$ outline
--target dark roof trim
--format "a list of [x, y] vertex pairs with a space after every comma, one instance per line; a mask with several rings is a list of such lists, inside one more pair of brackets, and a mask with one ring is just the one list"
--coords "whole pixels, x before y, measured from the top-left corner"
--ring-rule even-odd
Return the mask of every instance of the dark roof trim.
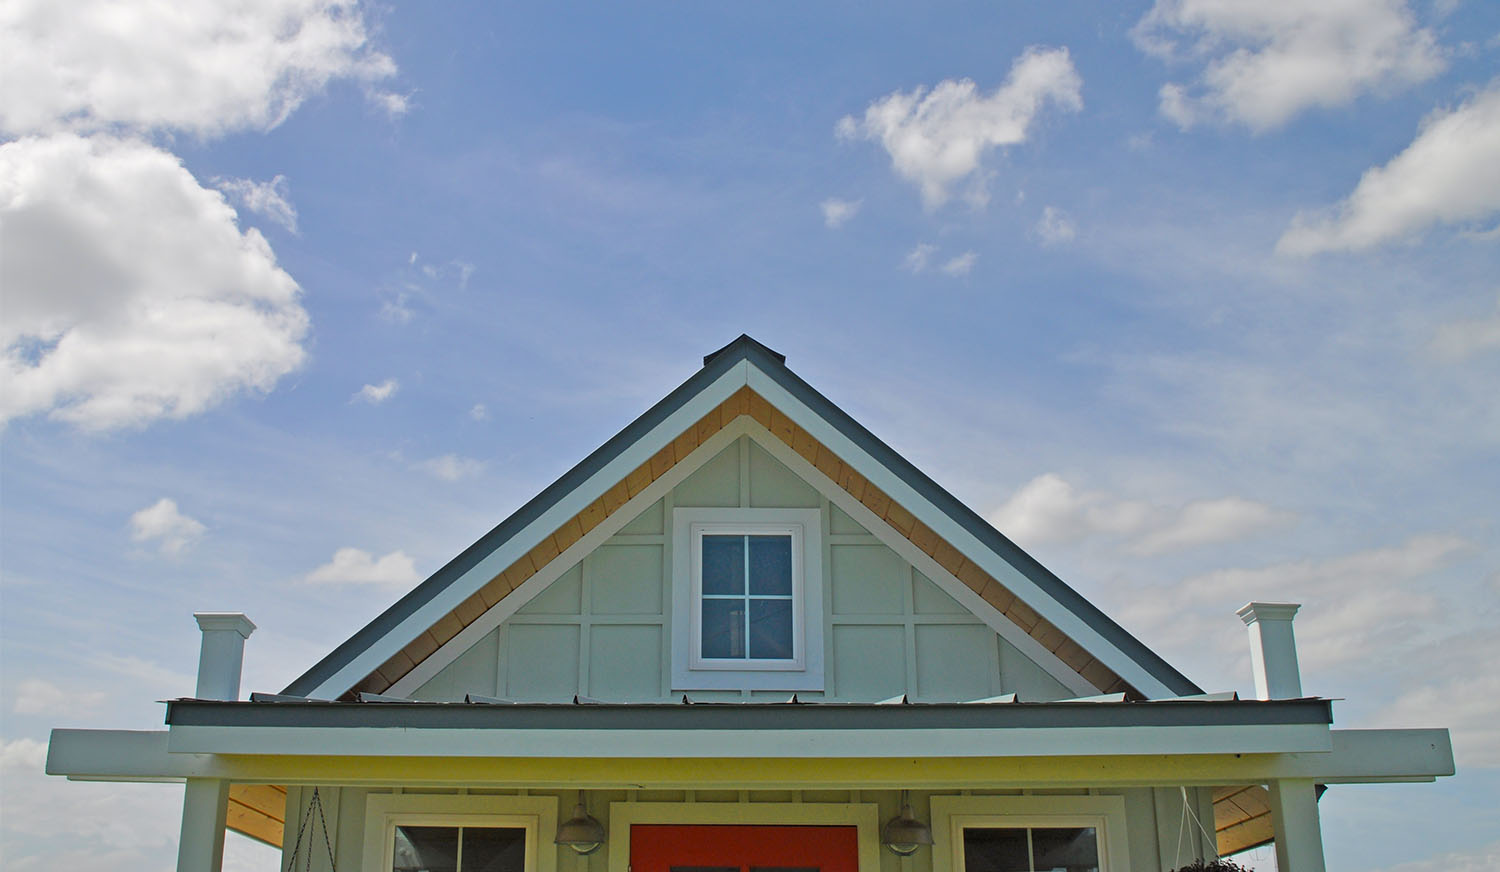
[[334, 702], [272, 703], [169, 700], [165, 723], [174, 726], [454, 729], [763, 730], [1109, 728], [1126, 727], [1315, 725], [1332, 723], [1331, 701], [1320, 699], [1293, 700], [1217, 702], [921, 704], [908, 705], [771, 703], [759, 704], [602, 704], [590, 705], [522, 703], [506, 705], [460, 703], [386, 702], [360, 703]]
[[522, 507], [356, 633], [282, 691], [292, 695], [306, 695], [318, 687], [482, 560], [738, 363], [748, 359], [791, 394], [985, 545], [1004, 559], [1172, 691], [1185, 695], [1204, 692], [1197, 686], [1015, 544], [785, 366], [785, 357], [744, 334], [706, 358], [704, 367]]

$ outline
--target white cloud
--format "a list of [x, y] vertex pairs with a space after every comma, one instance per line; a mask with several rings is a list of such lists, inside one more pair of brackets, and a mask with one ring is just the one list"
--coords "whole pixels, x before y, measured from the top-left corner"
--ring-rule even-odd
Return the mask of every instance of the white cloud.
[[1316, 213], [1299, 213], [1276, 245], [1278, 252], [1300, 255], [1339, 250], [1361, 250], [1383, 243], [1415, 236], [1435, 224], [1457, 224], [1488, 219], [1500, 212], [1500, 84], [1493, 85], [1450, 112], [1440, 112], [1426, 119], [1415, 141], [1386, 165], [1367, 169], [1351, 194], [1333, 209]]
[[848, 115], [837, 123], [836, 134], [845, 139], [861, 138], [879, 141], [890, 155], [895, 172], [920, 187], [925, 206], [935, 209], [948, 199], [951, 186], [968, 177], [977, 176], [968, 198], [977, 205], [985, 201], [982, 161], [991, 149], [1024, 142], [1037, 115], [1048, 102], [1070, 112], [1081, 109], [1081, 81], [1066, 48], [1052, 49], [1033, 47], [1016, 59], [1005, 82], [989, 95], [981, 94], [972, 79], [944, 80], [930, 91], [920, 87], [909, 93], [895, 92], [870, 104], [861, 120]]
[[1474, 850], [1445, 853], [1421, 860], [1407, 862], [1387, 867], [1379, 872], [1492, 872], [1500, 867], [1500, 841], [1495, 841]]
[[364, 402], [373, 405], [381, 404], [392, 397], [399, 388], [399, 382], [394, 378], [389, 378], [378, 385], [366, 384], [351, 397], [351, 402]]
[[24, 679], [17, 684], [14, 690], [13, 710], [18, 714], [70, 717], [95, 710], [104, 702], [106, 695], [100, 691], [67, 691], [50, 682], [40, 679]]
[[418, 468], [442, 480], [451, 482], [477, 475], [485, 468], [484, 462], [475, 459], [462, 457], [450, 453], [429, 459], [416, 464]]
[[130, 519], [133, 541], [140, 542], [158, 541], [161, 554], [178, 555], [200, 538], [206, 528], [202, 523], [181, 513], [174, 500], [164, 497], [154, 504], [133, 514]]
[[993, 525], [1021, 545], [1079, 541], [1099, 534], [1125, 540], [1127, 553], [1150, 556], [1206, 545], [1243, 539], [1292, 520], [1292, 515], [1253, 501], [1237, 497], [1193, 501], [1174, 507], [1121, 498], [1103, 491], [1080, 491], [1056, 474], [1048, 473], [1031, 480], [989, 516]]
[[840, 227], [855, 216], [859, 211], [862, 205], [862, 200], [847, 201], [836, 198], [827, 198], [820, 205], [826, 227], [833, 229]]
[[1223, 569], [1187, 578], [1168, 594], [1149, 598], [1157, 604], [1148, 608], [1179, 611], [1187, 602], [1277, 600], [1307, 603], [1307, 607], [1298, 618], [1298, 649], [1305, 672], [1322, 673], [1335, 664], [1357, 661], [1377, 650], [1389, 650], [1439, 613], [1439, 602], [1420, 580], [1444, 567], [1472, 547], [1465, 539], [1448, 534], [1416, 535], [1402, 543], [1320, 560], [1292, 561], [1254, 569]]
[[[370, 85], [396, 73], [392, 59], [370, 47], [369, 33], [357, 0], [241, 0], [191, 4], [109, 0], [75, 0], [64, 5], [46, 0], [14, 0], [6, 5], [5, 26], [0, 29], [0, 127], [14, 134], [113, 129], [173, 129], [209, 136], [245, 128], [266, 129], [276, 126], [308, 98], [336, 79], [353, 79]], [[404, 107], [404, 98], [368, 91], [387, 111]]]
[[1160, 88], [1161, 113], [1184, 128], [1205, 120], [1238, 122], [1258, 131], [1277, 127], [1309, 108], [1342, 106], [1364, 94], [1389, 92], [1431, 79], [1445, 68], [1444, 56], [1431, 31], [1418, 27], [1404, 0], [1332, 0], [1310, 3], [1299, 0], [1263, 0], [1253, 3], [1233, 3], [1220, 0], [1159, 0], [1132, 32], [1139, 47], [1154, 55], [1204, 64], [1196, 82], [1189, 85], [1170, 83]]
[[0, 771], [13, 772], [28, 772], [39, 773], [44, 769], [47, 750], [47, 744], [33, 739], [22, 738], [11, 740], [0, 739]]
[[102, 430], [142, 425], [159, 418], [183, 418], [203, 411], [244, 390], [265, 391], [304, 362], [308, 320], [297, 283], [281, 268], [258, 230], [239, 231], [233, 210], [219, 193], [202, 188], [173, 155], [141, 142], [65, 134], [46, 138], [28, 138], [0, 145], [0, 218], [5, 226], [7, 254], [0, 262], [5, 318], [0, 324], [4, 385], [0, 421], [43, 412], [86, 429]]
[[347, 584], [369, 584], [387, 586], [404, 586], [413, 584], [421, 579], [416, 570], [412, 559], [401, 550], [393, 551], [377, 559], [369, 552], [354, 547], [344, 547], [337, 550], [330, 562], [316, 568], [306, 576], [305, 580], [310, 583]]
[[952, 277], [961, 277], [969, 274], [977, 261], [978, 254], [973, 251], [968, 251], [945, 262], [940, 268], [943, 273]]
[[229, 178], [216, 178], [212, 184], [230, 198], [252, 213], [259, 214], [294, 234], [298, 232], [296, 211], [290, 200], [289, 186], [284, 175], [277, 175], [268, 182], [258, 182], [247, 179]]
[[1049, 205], [1044, 208], [1043, 212], [1036, 225], [1035, 230], [1044, 245], [1054, 245], [1072, 241], [1076, 235], [1076, 228], [1072, 220], [1063, 210]]
[[1488, 317], [1461, 320], [1442, 325], [1435, 332], [1432, 343], [1433, 349], [1445, 357], [1460, 358], [1484, 351], [1500, 350], [1500, 297], [1497, 298], [1494, 314]]
[[938, 249], [935, 245], [927, 243], [919, 243], [908, 253], [903, 262], [903, 267], [914, 273], [919, 273], [925, 270], [928, 265], [932, 255]]
[[1289, 514], [1275, 510], [1264, 504], [1236, 497], [1194, 501], [1186, 504], [1157, 528], [1145, 532], [1129, 549], [1135, 554], [1154, 555], [1202, 545], [1241, 539], [1285, 523], [1290, 520]]
[[472, 420], [481, 421], [488, 419], [488, 412], [484, 403], [476, 403], [469, 411], [469, 416]]

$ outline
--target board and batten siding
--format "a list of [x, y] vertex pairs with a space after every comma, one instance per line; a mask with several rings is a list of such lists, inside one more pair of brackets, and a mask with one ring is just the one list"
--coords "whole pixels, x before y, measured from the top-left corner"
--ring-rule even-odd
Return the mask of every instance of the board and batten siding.
[[[1118, 796], [1124, 799], [1129, 857], [1111, 865], [1111, 872], [1168, 872], [1212, 851], [1211, 839], [1196, 831], [1190, 815], [1183, 815], [1182, 791], [1176, 787], [1161, 788], [1144, 787], [1094, 790], [972, 790], [966, 796]], [[319, 787], [328, 826], [329, 842], [326, 846], [316, 819], [304, 826], [312, 788], [292, 787], [287, 796], [287, 838], [282, 861], [282, 868], [294, 847], [295, 833], [304, 833], [296, 868], [301, 869], [310, 847], [312, 872], [330, 872], [328, 854], [331, 849], [338, 872], [360, 872], [364, 866], [366, 801], [373, 794], [391, 794], [395, 789]], [[796, 803], [809, 807], [823, 803], [875, 804], [881, 823], [897, 814], [901, 794], [894, 790], [823, 790], [779, 791], [591, 790], [586, 793], [590, 812], [604, 824], [611, 838], [619, 838], [610, 825], [610, 804], [623, 802], [743, 804]], [[629, 872], [609, 868], [609, 849], [582, 858], [567, 848], [551, 844], [552, 833], [544, 833], [539, 840], [540, 851], [556, 851], [556, 872]], [[879, 872], [933, 872], [932, 849], [923, 849], [905, 860], [881, 848]], [[1198, 818], [1212, 826], [1211, 790], [1190, 788], [1186, 792]], [[931, 822], [931, 797], [954, 792], [913, 790], [908, 794], [916, 817]], [[578, 791], [530, 790], [526, 795], [557, 797], [559, 813], [565, 818], [577, 800]], [[473, 788], [461, 792], [468, 796], [517, 796], [519, 791]], [[461, 791], [405, 788], [407, 794], [459, 796]], [[786, 823], [794, 823], [796, 811], [791, 811]]]
[[[659, 701], [680, 698], [683, 690], [671, 686], [672, 509], [688, 507], [813, 508], [822, 512], [825, 689], [798, 692], [799, 698], [871, 702], [906, 694], [915, 701], [964, 701], [1013, 692], [1027, 702], [1076, 696], [750, 438], [741, 437], [688, 477], [409, 696], [425, 701], [457, 701], [468, 693], [526, 701], [568, 701], [576, 694], [606, 701]], [[698, 700], [787, 697], [784, 691], [694, 691], [687, 694]]]

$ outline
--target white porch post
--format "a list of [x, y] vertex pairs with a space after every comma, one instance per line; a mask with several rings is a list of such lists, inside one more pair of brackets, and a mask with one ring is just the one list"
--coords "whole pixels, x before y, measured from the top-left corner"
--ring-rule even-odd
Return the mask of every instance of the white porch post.
[[[225, 779], [190, 778], [186, 779], [179, 845], [178, 872], [221, 872], [230, 782]], [[244, 644], [256, 627], [244, 614], [200, 612], [194, 615], [202, 634], [195, 696], [200, 699], [238, 700]]]
[[1239, 609], [1237, 613], [1247, 626], [1252, 650], [1252, 670], [1257, 697], [1263, 700], [1300, 698], [1302, 693], [1292, 622], [1300, 604], [1252, 602]]
[[186, 782], [177, 867], [178, 872], [221, 872], [229, 786], [229, 782], [221, 779], [188, 778]]
[[1325, 866], [1315, 784], [1311, 779], [1284, 779], [1269, 783], [1277, 863], [1279, 872], [1325, 872]]

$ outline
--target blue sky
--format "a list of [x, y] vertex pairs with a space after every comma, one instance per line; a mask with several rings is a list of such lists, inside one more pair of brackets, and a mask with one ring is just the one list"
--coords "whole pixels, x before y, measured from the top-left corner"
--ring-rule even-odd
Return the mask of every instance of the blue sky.
[[[1336, 788], [1321, 802], [1330, 870], [1491, 869], [1500, 859], [1492, 821], [1500, 817], [1500, 539], [1500, 255], [1500, 7], [1470, 0], [1303, 3], [845, 4], [368, 5], [312, 0], [185, 7], [21, 0], [0, 16], [0, 326], [5, 348], [0, 457], [0, 656], [4, 855], [10, 868], [170, 867], [181, 792], [169, 787], [58, 784], [37, 774], [52, 726], [157, 727], [161, 699], [191, 692], [197, 640], [193, 609], [243, 609], [261, 626], [247, 648], [246, 689], [275, 691], [694, 371], [703, 355], [745, 331], [787, 355], [791, 367], [1206, 687], [1250, 690], [1246, 642], [1233, 610], [1250, 598], [1297, 600], [1305, 688], [1337, 702], [1339, 726], [1450, 726], [1461, 775], [1434, 785]], [[274, 859], [235, 841], [231, 868], [274, 868]]]

